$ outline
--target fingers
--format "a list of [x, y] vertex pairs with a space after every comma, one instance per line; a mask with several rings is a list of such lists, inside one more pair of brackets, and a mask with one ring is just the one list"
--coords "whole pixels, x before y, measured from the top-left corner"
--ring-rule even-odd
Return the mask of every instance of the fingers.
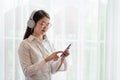
[[59, 58], [56, 54], [53, 59], [55, 61], [59, 59], [57, 58]]
[[64, 52], [62, 51], [58, 51], [54, 52], [55, 54], [62, 53]]
[[53, 60], [55, 61], [58, 60], [59, 56], [57, 55], [60, 53], [64, 53], [60, 56], [63, 57], [67, 57], [69, 54], [69, 50], [67, 48], [64, 52], [62, 51], [57, 51], [55, 52], [51, 55]]
[[52, 54], [50, 56], [51, 60], [50, 58], [51, 61], [53, 58], [54, 61], [58, 60], [59, 56], [56, 54], [61, 53], [63, 53], [63, 51], [57, 51]]
[[63, 54], [66, 56], [70, 55], [69, 54], [69, 51], [70, 50], [66, 49]]

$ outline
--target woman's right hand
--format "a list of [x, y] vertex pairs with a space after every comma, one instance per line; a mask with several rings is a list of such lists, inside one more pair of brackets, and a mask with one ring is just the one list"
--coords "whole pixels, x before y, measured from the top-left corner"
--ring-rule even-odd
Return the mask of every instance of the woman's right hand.
[[53, 60], [55, 61], [60, 57], [56, 54], [60, 53], [63, 53], [63, 51], [55, 51], [57, 52], [53, 52], [52, 54], [45, 58], [46, 63], [47, 62]]

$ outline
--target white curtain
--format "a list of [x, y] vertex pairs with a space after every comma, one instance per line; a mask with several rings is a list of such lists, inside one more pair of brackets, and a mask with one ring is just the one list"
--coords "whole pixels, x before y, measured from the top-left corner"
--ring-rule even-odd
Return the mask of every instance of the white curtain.
[[106, 34], [107, 32], [106, 37], [106, 55], [105, 60], [106, 62], [105, 67], [106, 65], [105, 72], [105, 76], [106, 74], [105, 80], [120, 80], [120, 0], [109, 0], [107, 15], [107, 27]]
[[2, 65], [0, 68], [1, 75], [0, 76], [0, 80], [24, 80], [24, 76], [21, 69], [17, 52], [19, 45], [22, 40], [27, 24], [26, 24], [29, 17], [33, 9], [43, 9], [50, 13], [52, 26], [47, 33], [48, 36], [51, 41], [54, 42], [56, 49], [60, 50], [64, 50], [69, 43], [73, 43], [70, 49], [71, 54], [70, 55], [67, 59], [68, 63], [68, 70], [65, 72], [59, 72], [52, 76], [52, 80], [120, 80], [119, 73], [120, 75], [120, 68], [119, 70], [120, 64], [120, 56], [119, 52], [120, 40], [119, 34], [120, 34], [119, 30], [120, 30], [119, 26], [120, 26], [119, 20], [120, 18], [120, 5], [120, 1], [118, 0], [1, 0], [0, 7], [1, 11], [0, 16], [0, 27], [1, 25], [0, 34], [1, 39], [0, 42], [1, 53], [0, 58], [0, 62]]

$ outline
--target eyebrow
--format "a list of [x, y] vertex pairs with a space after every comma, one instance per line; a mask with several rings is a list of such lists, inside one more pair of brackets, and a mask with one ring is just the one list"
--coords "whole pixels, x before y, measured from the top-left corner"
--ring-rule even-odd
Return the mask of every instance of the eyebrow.
[[[42, 21], [42, 23], [46, 23], [45, 21]], [[50, 24], [50, 22], [48, 23], [46, 24]]]

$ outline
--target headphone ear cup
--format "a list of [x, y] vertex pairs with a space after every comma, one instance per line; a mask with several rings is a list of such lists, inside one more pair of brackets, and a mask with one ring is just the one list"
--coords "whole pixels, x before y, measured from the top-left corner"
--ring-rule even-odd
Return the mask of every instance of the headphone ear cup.
[[32, 20], [28, 20], [27, 24], [29, 28], [34, 28], [35, 24], [36, 23]]

